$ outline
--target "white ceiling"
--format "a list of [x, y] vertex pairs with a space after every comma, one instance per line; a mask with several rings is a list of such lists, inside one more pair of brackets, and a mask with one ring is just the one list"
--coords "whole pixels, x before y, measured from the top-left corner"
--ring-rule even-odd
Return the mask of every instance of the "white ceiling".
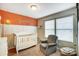
[[0, 3], [0, 9], [4, 10], [15, 13], [23, 15], [28, 16], [35, 18], [38, 18], [49, 15], [50, 14], [56, 13], [73, 7], [77, 4], [73, 3], [35, 3], [39, 6], [38, 9], [36, 11], [32, 10], [27, 6], [32, 3]]

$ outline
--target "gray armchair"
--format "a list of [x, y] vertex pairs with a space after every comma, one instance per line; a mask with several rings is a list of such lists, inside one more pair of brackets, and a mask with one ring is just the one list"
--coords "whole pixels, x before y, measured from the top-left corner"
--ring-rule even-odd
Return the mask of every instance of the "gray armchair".
[[53, 35], [49, 35], [46, 41], [41, 41], [40, 48], [41, 52], [43, 52], [46, 56], [52, 54], [52, 53], [56, 52], [57, 48], [57, 42], [56, 44], [57, 40], [57, 36]]

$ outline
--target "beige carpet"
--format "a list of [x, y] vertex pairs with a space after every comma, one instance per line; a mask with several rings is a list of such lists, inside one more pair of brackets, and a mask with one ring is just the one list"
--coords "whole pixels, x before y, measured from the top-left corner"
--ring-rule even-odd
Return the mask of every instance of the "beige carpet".
[[[19, 52], [18, 54], [15, 53], [11, 55], [11, 53], [9, 53], [9, 56], [45, 56], [40, 50], [39, 45], [35, 45], [37, 46], [34, 46], [30, 48], [20, 51]], [[59, 51], [56, 51], [56, 52], [50, 55], [51, 56], [60, 56], [60, 55]]]

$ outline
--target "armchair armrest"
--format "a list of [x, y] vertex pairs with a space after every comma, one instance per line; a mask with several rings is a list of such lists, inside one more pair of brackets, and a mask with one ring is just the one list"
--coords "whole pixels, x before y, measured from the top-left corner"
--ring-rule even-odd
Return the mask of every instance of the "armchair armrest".
[[58, 44], [54, 43], [48, 43], [48, 46], [56, 46]]
[[42, 43], [47, 43], [47, 40], [43, 41], [40, 42]]

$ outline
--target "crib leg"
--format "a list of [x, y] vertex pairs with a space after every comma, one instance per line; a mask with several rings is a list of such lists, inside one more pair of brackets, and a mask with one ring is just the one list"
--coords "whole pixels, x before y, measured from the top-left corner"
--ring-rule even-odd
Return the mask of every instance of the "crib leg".
[[16, 50], [16, 51], [18, 55], [18, 50]]

